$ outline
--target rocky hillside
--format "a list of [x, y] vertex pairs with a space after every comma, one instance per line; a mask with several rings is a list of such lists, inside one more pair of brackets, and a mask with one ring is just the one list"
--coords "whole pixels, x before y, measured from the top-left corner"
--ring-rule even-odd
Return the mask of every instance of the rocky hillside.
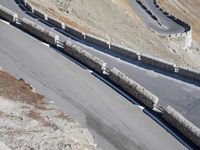
[[17, 80], [12, 76], [0, 70], [0, 150], [25, 150], [36, 150], [40, 149], [45, 150], [45, 149], [52, 150], [64, 149], [79, 150], [97, 150], [93, 137], [86, 128], [81, 127], [78, 123], [69, 116], [65, 115], [62, 111], [58, 110], [55, 105], [46, 100], [42, 95], [35, 93], [31, 87], [26, 83], [22, 80]]
[[129, 5], [127, 0], [99, 0], [101, 1], [93, 0], [33, 0], [29, 0], [37, 7], [45, 12], [50, 15], [58, 18], [67, 24], [75, 27], [80, 29], [85, 32], [88, 32], [108, 40], [112, 42], [120, 44], [141, 52], [147, 53], [152, 55], [166, 60], [171, 61], [179, 65], [190, 66], [197, 69], [200, 69], [200, 60], [198, 59], [200, 55], [198, 44], [194, 43], [190, 49], [185, 50], [176, 42], [181, 40], [179, 39], [170, 39], [164, 38], [152, 32], [140, 19]]

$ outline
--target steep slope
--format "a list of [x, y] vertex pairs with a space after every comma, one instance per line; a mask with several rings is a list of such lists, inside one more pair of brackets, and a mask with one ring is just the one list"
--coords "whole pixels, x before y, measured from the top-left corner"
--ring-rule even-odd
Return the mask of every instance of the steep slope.
[[181, 38], [177, 39], [172, 39], [164, 38], [156, 34], [149, 29], [136, 14], [133, 9], [129, 5], [128, 0], [103, 0], [99, 1], [93, 0], [62, 0], [58, 1], [54, 0], [29, 0], [37, 7], [49, 14], [60, 19], [61, 20], [66, 23], [82, 30], [85, 32], [88, 32], [104, 38], [112, 42], [127, 46], [140, 52], [144, 52], [152, 55], [178, 64], [179, 65], [191, 66], [191, 67], [199, 69], [200, 65], [198, 57], [200, 54], [195, 43], [192, 48], [188, 50], [183, 50], [180, 44]]

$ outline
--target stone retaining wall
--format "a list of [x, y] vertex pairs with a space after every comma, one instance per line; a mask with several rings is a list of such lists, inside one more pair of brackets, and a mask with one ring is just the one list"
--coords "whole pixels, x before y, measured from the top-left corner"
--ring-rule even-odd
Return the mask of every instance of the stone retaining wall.
[[193, 142], [198, 146], [200, 146], [200, 129], [193, 124], [188, 120], [182, 116], [182, 115], [170, 106], [166, 106], [168, 107], [164, 110], [162, 117], [173, 126], [185, 136]]
[[90, 43], [101, 47], [104, 48], [108, 49], [109, 48], [109, 44], [108, 41], [105, 40], [98, 37], [92, 36], [94, 35], [86, 34], [85, 36], [85, 40]]
[[177, 74], [178, 74], [187, 78], [190, 78], [191, 79], [200, 81], [200, 71], [197, 71], [189, 68], [183, 67], [179, 67], [178, 70]]
[[18, 14], [0, 5], [0, 17], [6, 20], [7, 21], [11, 22], [15, 22], [16, 20], [17, 18], [18, 20]]
[[[185, 31], [183, 33], [169, 34], [161, 34], [161, 36], [165, 37], [174, 38], [184, 37], [186, 38], [181, 41], [181, 42], [185, 44], [181, 44], [183, 48], [183, 49], [187, 49], [190, 48], [190, 47], [192, 43], [192, 27], [187, 23], [180, 19], [175, 17], [176, 16], [171, 15], [162, 9], [158, 4], [157, 0], [152, 1], [157, 8], [158, 9], [167, 17], [183, 27], [184, 27]], [[164, 25], [160, 22], [158, 17], [153, 14], [153, 12], [146, 7], [141, 0], [136, 0], [137, 2], [151, 17], [152, 18], [161, 26], [162, 26]], [[154, 32], [158, 34], [160, 34], [155, 31]]]
[[92, 69], [98, 72], [99, 73], [103, 73], [106, 68], [106, 63], [102, 60], [90, 53], [84, 50], [77, 46], [72, 44], [73, 43], [69, 41], [65, 41], [64, 46], [64, 52], [65, 52], [69, 55], [73, 57], [82, 63], [86, 65]]
[[30, 12], [34, 13], [35, 7], [34, 9], [34, 5], [33, 7], [32, 4], [27, 0], [26, 3], [26, 5], [25, 5]]
[[84, 33], [83, 33], [79, 30], [69, 26], [65, 26], [65, 31], [70, 34], [71, 34], [76, 37], [80, 39], [85, 39], [85, 37]]
[[185, 28], [185, 31], [182, 33], [172, 34], [168, 36], [174, 38], [185, 37], [183, 41], [184, 42], [183, 49], [187, 49], [190, 48], [190, 47], [192, 43], [192, 28], [189, 24], [182, 20], [172, 15], [171, 15], [165, 11], [164, 10], [164, 9], [160, 7], [157, 1], [158, 0], [154, 0], [154, 3], [157, 8], [166, 16], [170, 19], [177, 23], [178, 24]]
[[137, 100], [141, 102], [146, 106], [152, 109], [155, 107], [159, 100], [159, 98], [143, 87], [139, 84], [135, 82], [135, 81], [129, 78], [123, 73], [118, 70], [119, 69], [114, 68], [110, 70], [109, 75], [109, 79], [126, 91], [131, 95], [138, 99]]
[[52, 45], [56, 45], [57, 43], [58, 40], [59, 42], [59, 36], [52, 32], [47, 30], [41, 26], [40, 26], [29, 20], [25, 18], [22, 18], [21, 21], [21, 28], [32, 34], [46, 42]]
[[161, 59], [156, 58], [152, 56], [144, 54], [142, 54], [141, 57], [141, 62], [142, 62], [149, 65], [156, 67], [169, 72], [174, 72], [175, 68], [176, 65], [170, 62], [165, 61]]
[[34, 14], [42, 19], [47, 20], [48, 18], [47, 19], [48, 16], [44, 13], [38, 10], [34, 10]]
[[47, 20], [48, 22], [56, 27], [60, 28], [61, 29], [65, 29], [65, 24], [57, 19], [49, 16], [48, 15]]
[[112, 44], [111, 43], [110, 48], [112, 51], [122, 55], [129, 58], [133, 59], [138, 60], [138, 56], [139, 52], [133, 50], [116, 44]]

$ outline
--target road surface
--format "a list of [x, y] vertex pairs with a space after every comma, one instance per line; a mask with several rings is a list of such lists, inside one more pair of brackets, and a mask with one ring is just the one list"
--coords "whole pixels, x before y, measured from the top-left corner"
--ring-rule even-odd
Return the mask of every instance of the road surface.
[[97, 139], [97, 143], [104, 149], [117, 149], [122, 150], [139, 149], [150, 150], [161, 149], [165, 145], [166, 149], [184, 149], [184, 146], [180, 143], [163, 128], [147, 115], [136, 105], [132, 104], [110, 87], [94, 76], [86, 69], [82, 68], [55, 50], [42, 44], [28, 35], [11, 27], [4, 23], [0, 22], [1, 41], [0, 54], [0, 62], [1, 66], [14, 75], [19, 78], [24, 78], [36, 88], [41, 94], [45, 95], [48, 99], [55, 100], [56, 104], [60, 106], [66, 113], [71, 115], [76, 119], [81, 122], [82, 125], [86, 126], [90, 129]]
[[[47, 47], [28, 35], [20, 31], [1, 22], [0, 34], [0, 64], [7, 70], [16, 76], [24, 78], [35, 87], [40, 93], [53, 100], [67, 113], [71, 115], [83, 125], [88, 127], [97, 140], [97, 143], [104, 149], [123, 149], [127, 150], [134, 149], [185, 149], [185, 147], [163, 128], [145, 113], [138, 106], [131, 103], [125, 98], [94, 76], [86, 69], [82, 68], [58, 51], [52, 48]], [[125, 72], [125, 73], [161, 98], [160, 103], [164, 105], [169, 104], [182, 112], [188, 117], [194, 113], [194, 117], [193, 121], [199, 122], [198, 118], [200, 90], [196, 83], [189, 80], [186, 83], [184, 78], [180, 78], [142, 65], [132, 61], [128, 63], [117, 58], [121, 57], [113, 54], [115, 57], [106, 54], [102, 48], [87, 46], [84, 42], [75, 40], [65, 36], [44, 24], [36, 19], [31, 17], [19, 8], [14, 1], [10, 0], [6, 1], [0, 0], [0, 4], [5, 6], [16, 12], [21, 16], [28, 18], [33, 21], [52, 30], [60, 35], [62, 41], [68, 39], [108, 62], [110, 68], [114, 66]], [[191, 107], [198, 109], [193, 109], [191, 114]]]
[[164, 26], [161, 26], [151, 17], [146, 12], [136, 1], [137, 0], [129, 0], [129, 2], [132, 7], [137, 14], [145, 24], [153, 30], [161, 34], [174, 34], [183, 33], [185, 30], [185, 28], [177, 23], [170, 19], [161, 12], [154, 4], [154, 0], [144, 0], [144, 3], [147, 8], [152, 12], [153, 12], [153, 14], [159, 18], [159, 22]]

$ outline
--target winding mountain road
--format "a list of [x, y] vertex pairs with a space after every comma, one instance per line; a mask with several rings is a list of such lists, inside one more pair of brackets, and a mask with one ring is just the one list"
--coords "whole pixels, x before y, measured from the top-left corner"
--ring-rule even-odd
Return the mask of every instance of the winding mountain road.
[[[188, 143], [181, 137], [175, 137], [166, 130], [166, 126], [162, 127], [159, 123], [153, 120], [154, 116], [142, 107], [130, 102], [126, 97], [122, 96], [119, 92], [113, 89], [113, 86], [109, 86], [94, 74], [89, 70], [54, 48], [50, 47], [27, 34], [17, 28], [0, 21], [0, 65], [7, 71], [19, 78], [23, 78], [35, 87], [39, 92], [55, 102], [62, 110], [71, 115], [83, 125], [87, 127], [95, 137], [98, 144], [105, 150], [131, 150], [140, 149], [149, 150], [187, 149]], [[18, 1], [8, 0], [0, 0], [0, 4], [18, 13], [20, 17], [25, 17], [59, 34], [61, 41], [69, 40], [92, 53], [107, 62], [109, 68], [116, 67], [122, 71], [155, 94], [160, 97], [160, 104], [165, 105], [169, 104], [181, 112], [189, 119], [193, 121], [196, 125], [200, 126], [200, 121], [198, 116], [200, 109], [200, 92], [199, 83], [176, 76], [141, 64], [127, 59], [101, 48], [93, 46], [74, 38], [67, 37], [53, 28], [43, 23], [29, 14]], [[180, 140], [179, 142], [176, 138]]]
[[185, 30], [185, 28], [177, 23], [170, 19], [165, 15], [157, 8], [153, 2], [155, 1], [153, 0], [142, 0], [144, 1], [144, 5], [156, 16], [158, 17], [159, 21], [162, 25], [162, 26], [157, 23], [159, 22], [156, 21], [151, 17], [146, 12], [136, 1], [137, 0], [129, 0], [129, 2], [132, 7], [137, 14], [145, 24], [153, 30], [161, 34], [174, 34], [183, 33]]

